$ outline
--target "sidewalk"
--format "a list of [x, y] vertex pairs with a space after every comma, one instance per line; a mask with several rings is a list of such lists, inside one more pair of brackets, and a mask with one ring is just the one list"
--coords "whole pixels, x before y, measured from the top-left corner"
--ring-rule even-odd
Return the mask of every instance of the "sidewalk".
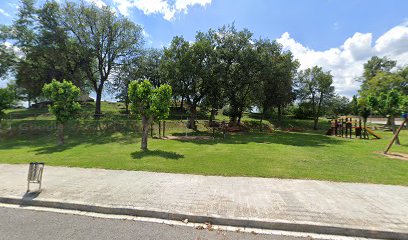
[[124, 214], [180, 220], [187, 217], [190, 221], [203, 222], [210, 221], [215, 224], [263, 228], [368, 237], [408, 239], [408, 187], [367, 184], [341, 183], [309, 180], [294, 180], [263, 178], [228, 177], [207, 176], [112, 170], [71, 168], [46, 166], [44, 170], [43, 191], [37, 196], [25, 195], [28, 165], [5, 165], [0, 165], [0, 202], [7, 203], [24, 204], [117, 214]]

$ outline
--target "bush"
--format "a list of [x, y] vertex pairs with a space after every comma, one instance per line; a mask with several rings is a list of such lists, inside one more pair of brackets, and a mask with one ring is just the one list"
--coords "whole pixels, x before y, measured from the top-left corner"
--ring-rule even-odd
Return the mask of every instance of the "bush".
[[302, 103], [294, 107], [293, 111], [295, 118], [300, 119], [313, 119], [313, 114], [311, 106], [311, 104], [307, 103]]

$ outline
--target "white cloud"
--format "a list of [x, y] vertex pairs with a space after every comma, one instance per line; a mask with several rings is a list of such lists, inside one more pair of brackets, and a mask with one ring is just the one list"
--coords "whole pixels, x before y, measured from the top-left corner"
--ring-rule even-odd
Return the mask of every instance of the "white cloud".
[[0, 8], [0, 14], [1, 14], [7, 17], [11, 17], [11, 15], [4, 10]]
[[363, 74], [363, 64], [369, 60], [372, 56], [376, 55], [381, 57], [386, 56], [393, 60], [397, 60], [399, 66], [404, 66], [408, 64], [408, 21], [391, 29], [378, 38], [373, 46], [373, 37], [371, 33], [356, 33], [347, 39], [341, 46], [322, 51], [317, 51], [309, 48], [296, 41], [286, 31], [277, 41], [283, 45], [285, 49], [290, 49], [301, 64], [301, 69], [303, 69], [317, 65], [323, 67], [327, 72], [329, 69], [334, 77], [334, 82], [337, 92], [343, 95], [350, 96], [356, 93], [361, 83], [356, 80]]
[[5, 47], [13, 51], [14, 51], [14, 52], [18, 58], [20, 58], [24, 57], [24, 52], [20, 51], [22, 50], [16, 46], [14, 46], [11, 42], [7, 41], [3, 43], [2, 43]]
[[16, 9], [19, 9], [19, 5], [14, 3], [8, 3], [9, 6]]
[[149, 33], [144, 30], [146, 29], [142, 29], [142, 34], [145, 38], [149, 38], [150, 36], [150, 34]]
[[195, 5], [205, 6], [211, 3], [212, 0], [177, 0], [173, 1], [165, 0], [114, 0], [120, 13], [126, 16], [130, 15], [129, 14], [129, 9], [134, 7], [142, 11], [145, 15], [156, 14], [162, 14], [164, 19], [169, 21], [173, 20], [176, 13], [183, 12], [185, 15], [188, 11], [188, 8]]
[[152, 38], [151, 40], [151, 35], [143, 29], [142, 32], [142, 34], [148, 45], [152, 45], [153, 43]]
[[107, 6], [107, 4], [102, 0], [86, 0], [86, 1], [94, 4], [98, 7], [101, 8], [105, 6]]

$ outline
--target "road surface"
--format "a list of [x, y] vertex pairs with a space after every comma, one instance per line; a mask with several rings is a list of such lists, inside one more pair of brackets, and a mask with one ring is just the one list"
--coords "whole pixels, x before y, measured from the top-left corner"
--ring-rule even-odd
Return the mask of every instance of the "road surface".
[[0, 207], [0, 240], [33, 239], [51, 240], [66, 239], [154, 239], [160, 240], [189, 239], [197, 240], [216, 239], [228, 240], [229, 239], [240, 239], [259, 240], [263, 239], [290, 240], [294, 240], [311, 239], [305, 236], [304, 238], [288, 236], [274, 235], [269, 235], [215, 230], [211, 231], [204, 229], [200, 230], [192, 227], [179, 226], [142, 221], [110, 219], [62, 213], [29, 210], [20, 208], [8, 208]]

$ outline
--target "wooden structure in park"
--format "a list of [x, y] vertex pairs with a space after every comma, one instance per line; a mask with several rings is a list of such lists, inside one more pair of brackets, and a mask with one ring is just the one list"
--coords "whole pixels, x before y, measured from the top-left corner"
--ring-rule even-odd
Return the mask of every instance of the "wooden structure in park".
[[362, 118], [357, 116], [342, 116], [338, 118], [330, 121], [330, 129], [327, 131], [327, 135], [331, 135], [340, 137], [351, 138], [355, 137], [356, 138], [365, 139], [369, 139], [369, 134], [380, 140], [381, 136], [376, 133], [368, 127], [366, 125], [366, 121], [362, 120]]
[[404, 125], [406, 122], [408, 125], [408, 113], [404, 113], [403, 115], [402, 113], [402, 117], [404, 120], [401, 124], [397, 131], [396, 132], [388, 145], [385, 151], [384, 150], [384, 154], [388, 154], [389, 151], [392, 145], [393, 145]]

